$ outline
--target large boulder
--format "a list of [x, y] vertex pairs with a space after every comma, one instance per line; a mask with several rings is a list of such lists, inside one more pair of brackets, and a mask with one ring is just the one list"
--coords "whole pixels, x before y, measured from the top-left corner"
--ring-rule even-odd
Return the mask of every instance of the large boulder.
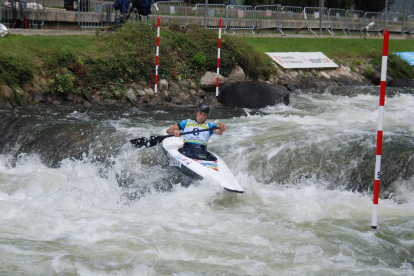
[[[200, 88], [207, 91], [214, 91], [216, 88], [217, 75], [215, 72], [207, 71], [202, 77], [200, 81]], [[227, 80], [226, 78], [221, 75], [219, 75], [219, 83], [220, 87], [221, 87], [226, 84]]]
[[388, 87], [401, 87], [401, 88], [405, 87], [409, 88], [407, 87], [413, 88], [414, 86], [414, 80], [408, 79], [403, 79], [397, 78], [388, 81], [387, 84]]
[[262, 108], [267, 106], [271, 106], [276, 104], [283, 103], [288, 106], [289, 102], [289, 91], [283, 86], [270, 84], [265, 82], [255, 81], [248, 81], [246, 82], [240, 82], [232, 84], [228, 86], [219, 94], [218, 101], [226, 106], [230, 107], [253, 108]]

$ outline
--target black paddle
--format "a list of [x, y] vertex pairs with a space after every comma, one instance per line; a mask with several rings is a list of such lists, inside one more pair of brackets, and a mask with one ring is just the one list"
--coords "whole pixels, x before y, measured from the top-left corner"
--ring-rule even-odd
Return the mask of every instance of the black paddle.
[[[160, 143], [165, 139], [169, 137], [173, 137], [175, 135], [173, 134], [169, 134], [171, 135], [159, 136], [150, 136], [149, 138], [145, 137], [130, 140], [130, 141], [134, 146], [138, 148], [145, 147], [151, 147], [156, 145]], [[219, 129], [218, 127], [214, 126], [214, 127], [207, 129], [200, 130], [196, 129], [192, 131], [188, 132], [184, 132], [180, 133], [182, 135], [187, 134], [191, 134], [198, 135], [199, 132], [211, 131], [212, 130]]]

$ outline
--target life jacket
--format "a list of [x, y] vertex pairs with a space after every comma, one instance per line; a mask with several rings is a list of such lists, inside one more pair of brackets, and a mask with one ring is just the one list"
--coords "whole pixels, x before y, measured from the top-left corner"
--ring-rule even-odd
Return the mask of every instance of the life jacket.
[[211, 136], [213, 135], [213, 131], [212, 130], [203, 132], [197, 132], [197, 130], [200, 130], [212, 128], [213, 126], [217, 126], [216, 124], [212, 123], [205, 123], [205, 122], [200, 124], [195, 121], [196, 120], [187, 119], [182, 121], [178, 124], [183, 132], [193, 132], [194, 130], [194, 133], [188, 134], [183, 135], [184, 144], [185, 143], [193, 143], [202, 145], [207, 146], [208, 141]]

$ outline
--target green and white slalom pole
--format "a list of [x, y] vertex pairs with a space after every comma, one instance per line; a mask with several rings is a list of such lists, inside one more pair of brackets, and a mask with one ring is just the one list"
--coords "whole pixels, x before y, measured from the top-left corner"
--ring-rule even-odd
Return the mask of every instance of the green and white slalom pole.
[[379, 104], [379, 115], [377, 133], [377, 145], [376, 156], [375, 175], [374, 179], [373, 200], [373, 205], [372, 222], [371, 227], [376, 230], [377, 226], [378, 203], [380, 183], [381, 169], [382, 142], [383, 138], [384, 107], [385, 103], [386, 84], [387, 66], [388, 53], [389, 35], [388, 27], [384, 33], [382, 62], [381, 71], [380, 95]]

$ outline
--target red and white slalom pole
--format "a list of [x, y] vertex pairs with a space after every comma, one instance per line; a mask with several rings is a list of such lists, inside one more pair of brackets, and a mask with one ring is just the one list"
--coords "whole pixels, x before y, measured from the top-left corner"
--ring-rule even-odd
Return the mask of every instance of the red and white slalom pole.
[[220, 61], [220, 56], [221, 40], [222, 22], [222, 18], [220, 18], [219, 21], [219, 27], [218, 44], [218, 48], [217, 65], [217, 71], [216, 88], [216, 97], [218, 96], [219, 92], [219, 79]]
[[379, 104], [379, 114], [377, 135], [377, 139], [376, 162], [375, 169], [374, 186], [373, 193], [374, 191], [373, 200], [372, 227], [374, 229], [378, 228], [377, 227], [378, 201], [379, 195], [380, 182], [381, 170], [381, 160], [382, 148], [383, 132], [384, 110], [386, 87], [387, 64], [388, 54], [389, 34], [388, 27], [384, 33], [382, 62], [381, 71], [380, 95]]
[[159, 57], [159, 53], [160, 35], [160, 16], [158, 16], [157, 33], [157, 38], [156, 55], [156, 59], [155, 76], [155, 82], [154, 93], [157, 94], [158, 78], [158, 73]]

